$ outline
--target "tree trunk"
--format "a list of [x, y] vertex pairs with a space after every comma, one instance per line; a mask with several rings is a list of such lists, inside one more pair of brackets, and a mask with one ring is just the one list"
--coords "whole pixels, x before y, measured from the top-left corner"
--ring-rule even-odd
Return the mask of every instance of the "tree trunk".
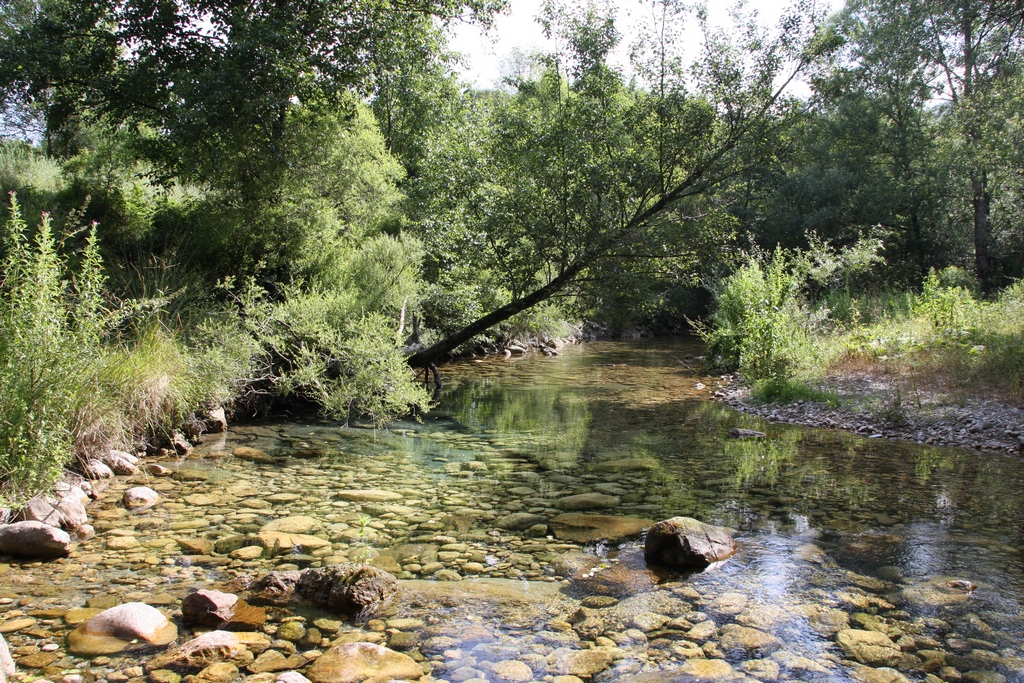
[[987, 293], [990, 288], [990, 263], [988, 251], [988, 238], [990, 227], [990, 210], [991, 196], [987, 187], [987, 172], [983, 171], [972, 179], [974, 218], [974, 237], [976, 276], [981, 286], [983, 292]]
[[525, 296], [515, 300], [479, 319], [437, 343], [410, 356], [407, 362], [414, 367], [428, 367], [453, 351], [459, 346], [494, 326], [523, 311], [555, 295], [572, 282], [579, 273], [586, 267], [587, 263], [581, 262], [569, 267], [545, 285]]

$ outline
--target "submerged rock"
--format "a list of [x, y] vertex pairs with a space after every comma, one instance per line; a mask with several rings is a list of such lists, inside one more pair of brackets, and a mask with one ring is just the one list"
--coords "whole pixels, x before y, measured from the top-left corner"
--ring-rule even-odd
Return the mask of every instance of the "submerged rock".
[[69, 554], [71, 545], [71, 539], [68, 533], [56, 527], [37, 521], [25, 521], [0, 526], [0, 554], [8, 554], [29, 557], [44, 558], [61, 557]]
[[889, 637], [880, 632], [854, 629], [844, 629], [837, 634], [837, 641], [849, 657], [863, 664], [878, 666], [892, 666], [898, 663], [903, 656], [901, 651]]
[[364, 642], [338, 644], [320, 656], [307, 671], [307, 678], [314, 683], [361, 683], [368, 680], [380, 681], [399, 680], [418, 680], [425, 674], [419, 664], [409, 656], [372, 643]]
[[971, 597], [976, 586], [970, 581], [960, 578], [944, 576], [925, 581], [906, 588], [903, 592], [903, 597], [909, 604], [918, 609], [936, 610], [946, 607], [965, 604]]
[[648, 560], [663, 564], [680, 571], [699, 571], [705, 569], [712, 563], [724, 560], [733, 555], [736, 549], [736, 544], [727, 528], [709, 525], [688, 517], [675, 517], [657, 523], [648, 530], [645, 545], [645, 555]]
[[302, 572], [295, 589], [295, 594], [308, 599], [320, 606], [325, 607], [336, 613], [363, 618], [372, 616], [390, 604], [398, 590], [398, 583], [394, 576], [377, 568], [351, 563], [344, 563], [327, 567], [306, 570]]
[[161, 669], [173, 669], [189, 671], [197, 671], [215, 663], [230, 661], [246, 665], [252, 662], [253, 656], [236, 633], [219, 630], [215, 630], [204, 634], [150, 660], [145, 667], [150, 672]]
[[618, 541], [629, 537], [639, 535], [646, 528], [653, 524], [652, 520], [630, 517], [568, 513], [553, 518], [550, 523], [551, 529], [557, 539], [583, 543], [587, 543], [601, 540], [612, 541]]
[[274, 458], [262, 450], [250, 447], [239, 447], [232, 450], [232, 455], [240, 459], [261, 464], [274, 464]]
[[754, 430], [738, 428], [734, 428], [727, 431], [727, 436], [731, 438], [735, 438], [739, 439], [744, 438], [765, 438], [766, 433]]
[[575, 511], [593, 509], [615, 507], [621, 504], [621, 500], [619, 497], [598, 493], [583, 493], [558, 499], [555, 503], [556, 507], [563, 510]]
[[153, 646], [165, 645], [177, 638], [177, 627], [160, 611], [146, 604], [138, 602], [131, 602], [109, 608], [93, 617], [67, 635], [70, 652], [88, 657], [116, 653], [138, 644]]

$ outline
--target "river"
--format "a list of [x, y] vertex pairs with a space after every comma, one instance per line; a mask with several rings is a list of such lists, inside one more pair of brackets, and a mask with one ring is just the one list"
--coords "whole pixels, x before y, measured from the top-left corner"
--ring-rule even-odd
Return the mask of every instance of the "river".
[[[175, 475], [117, 478], [89, 509], [98, 533], [64, 560], [0, 564], [0, 624], [35, 621], [6, 635], [17, 660], [35, 656], [19, 676], [141, 682], [147, 652], [84, 660], [65, 651], [64, 636], [84, 608], [135, 600], [151, 603], [174, 615], [183, 595], [196, 588], [228, 588], [269, 569], [293, 569], [349, 561], [366, 562], [394, 573], [404, 583], [400, 598], [381, 619], [365, 624], [342, 623], [308, 606], [273, 612], [268, 631], [291, 619], [311, 631], [298, 642], [274, 644], [311, 660], [337, 639], [368, 640], [411, 654], [439, 681], [476, 681], [541, 680], [572, 674], [597, 681], [798, 680], [897, 683], [905, 678], [931, 682], [998, 683], [1024, 681], [1024, 466], [1018, 457], [927, 447], [760, 421], [707, 400], [718, 378], [705, 376], [694, 359], [701, 347], [682, 339], [639, 342], [594, 342], [567, 348], [557, 357], [489, 358], [447, 367], [445, 392], [434, 412], [383, 431], [309, 419], [232, 426], [226, 435], [209, 438], [186, 459], [162, 461]], [[637, 528], [680, 514], [731, 528], [740, 548], [733, 558], [687, 577], [646, 568]], [[161, 494], [158, 506], [131, 514], [120, 503], [121, 491], [141, 483]], [[261, 529], [284, 518], [301, 534], [292, 546], [259, 548]], [[600, 515], [599, 531], [612, 540], [586, 540], [568, 515]], [[255, 463], [230, 455], [242, 445], [268, 453], [274, 462]], [[764, 439], [728, 439], [732, 428], [761, 430]], [[507, 662], [524, 662], [533, 678], [526, 678]]]

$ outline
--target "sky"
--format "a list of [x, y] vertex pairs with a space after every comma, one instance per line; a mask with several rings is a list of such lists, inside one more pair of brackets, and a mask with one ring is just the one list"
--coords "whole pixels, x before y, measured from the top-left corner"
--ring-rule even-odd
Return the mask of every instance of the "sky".
[[[450, 44], [451, 48], [465, 55], [466, 66], [462, 77], [481, 88], [490, 88], [497, 84], [502, 75], [501, 64], [517, 49], [527, 52], [545, 48], [545, 41], [539, 25], [534, 20], [539, 13], [544, 0], [510, 0], [510, 10], [498, 17], [492, 30], [484, 34], [478, 26], [462, 24], [455, 27]], [[642, 20], [644, 14], [640, 0], [612, 0], [617, 7], [617, 25], [624, 36], [623, 45], [627, 47], [631, 40], [631, 26]], [[790, 4], [790, 0], [748, 0], [746, 8], [756, 10], [762, 22], [772, 26]], [[710, 23], [720, 25], [728, 21], [728, 9], [735, 3], [718, 0], [708, 0]], [[842, 0], [818, 0], [834, 11], [842, 7]], [[625, 60], [623, 47], [619, 56], [620, 61]]]

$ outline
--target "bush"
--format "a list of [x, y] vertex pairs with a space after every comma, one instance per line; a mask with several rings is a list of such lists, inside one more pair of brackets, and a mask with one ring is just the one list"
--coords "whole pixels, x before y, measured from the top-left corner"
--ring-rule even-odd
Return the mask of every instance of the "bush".
[[84, 251], [77, 256], [78, 266], [59, 252], [60, 243], [52, 234], [49, 216], [44, 215], [34, 239], [30, 240], [16, 200], [11, 194], [10, 217], [4, 225], [3, 281], [0, 289], [0, 480], [0, 504], [13, 505], [52, 485], [71, 458], [75, 442], [73, 435], [80, 426], [88, 397], [95, 392], [105, 353], [100, 338], [111, 320], [100, 293], [103, 282], [95, 229], [90, 231]]
[[724, 369], [738, 369], [751, 382], [763, 380], [783, 381], [791, 377], [806, 337], [799, 323], [803, 315], [799, 294], [799, 280], [791, 271], [788, 259], [780, 248], [769, 259], [751, 256], [743, 266], [725, 280], [717, 297], [717, 308], [712, 318], [710, 327], [697, 325], [698, 331], [708, 345], [711, 358]]

